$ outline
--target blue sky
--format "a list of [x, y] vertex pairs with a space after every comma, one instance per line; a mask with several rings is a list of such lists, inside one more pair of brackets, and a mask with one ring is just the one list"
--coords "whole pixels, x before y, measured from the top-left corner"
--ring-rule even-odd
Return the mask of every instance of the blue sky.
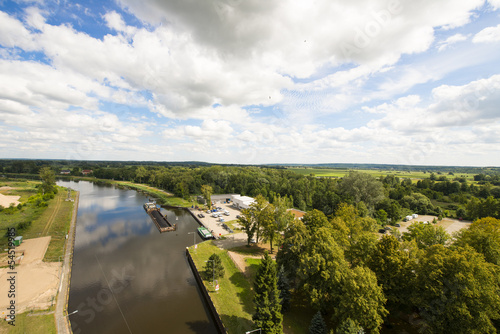
[[94, 160], [206, 161], [216, 163], [325, 163], [329, 162], [485, 166], [500, 166], [500, 0], [433, 1], [381, 0], [299, 2], [295, 1], [220, 0], [202, 1], [169, 0], [65, 1], [24, 0], [12, 1], [0, 0], [0, 158], [32, 158]]

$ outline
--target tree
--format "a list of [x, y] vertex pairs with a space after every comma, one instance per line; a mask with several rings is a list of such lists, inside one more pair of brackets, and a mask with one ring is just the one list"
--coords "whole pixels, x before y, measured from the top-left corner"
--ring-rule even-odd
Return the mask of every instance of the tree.
[[254, 235], [256, 230], [256, 226], [254, 218], [250, 210], [248, 209], [243, 209], [240, 214], [238, 220], [243, 227], [243, 229], [245, 232], [247, 236], [247, 244], [249, 247], [250, 243], [250, 242]]
[[273, 204], [269, 204], [259, 213], [259, 222], [262, 229], [262, 237], [263, 241], [270, 241], [270, 253], [273, 253], [273, 242], [279, 235], [279, 228], [276, 219], [275, 212], [275, 208]]
[[278, 280], [277, 284], [280, 292], [279, 298], [280, 297], [282, 307], [282, 311], [283, 313], [287, 311], [290, 307], [291, 297], [291, 286], [283, 265], [281, 265], [279, 270], [278, 273]]
[[256, 327], [261, 328], [264, 333], [277, 334], [281, 334], [283, 330], [282, 322], [283, 318], [281, 311], [281, 306], [277, 284], [276, 265], [266, 251], [257, 272], [254, 283], [254, 302], [256, 306], [253, 317]]
[[324, 213], [318, 210], [314, 209], [314, 210], [309, 211], [302, 217], [302, 221], [305, 225], [308, 230], [313, 233], [318, 229], [322, 227], [331, 227], [331, 225], [328, 220]]
[[276, 258], [277, 263], [280, 267], [283, 266], [289, 280], [295, 286], [299, 266], [300, 267], [306, 248], [309, 243], [310, 235], [304, 223], [299, 220], [293, 220], [285, 231], [282, 246], [277, 255]]
[[213, 192], [213, 188], [209, 185], [202, 185], [201, 190], [202, 193], [206, 201], [209, 208], [210, 210], [211, 208], [211, 196]]
[[456, 239], [454, 246], [459, 247], [464, 247], [467, 245], [473, 248], [477, 252], [483, 254], [486, 261], [500, 266], [500, 220], [490, 217], [486, 217], [475, 221], [470, 227], [469, 229], [462, 229], [455, 235]]
[[39, 173], [41, 180], [42, 178], [42, 183], [41, 188], [43, 193], [46, 194], [44, 193], [54, 192], [56, 188], [55, 185], [55, 175], [53, 171], [50, 167], [45, 167], [41, 168]]
[[383, 287], [384, 293], [388, 300], [392, 305], [399, 304], [407, 304], [410, 298], [411, 288], [415, 278], [413, 272], [414, 264], [411, 260], [409, 252], [402, 249], [400, 244], [394, 236], [390, 235], [385, 235], [379, 240], [372, 253], [370, 258], [367, 262], [369, 267], [376, 275], [378, 283]]
[[303, 289], [310, 297], [311, 305], [316, 308], [326, 310], [334, 301], [340, 293], [340, 282], [348, 265], [345, 260], [343, 250], [335, 241], [331, 233], [330, 229], [324, 227], [319, 229], [308, 238], [302, 254], [300, 256], [300, 261], [299, 276]]
[[363, 329], [359, 324], [359, 323], [354, 321], [350, 318], [348, 318], [342, 322], [338, 327], [336, 331], [336, 334], [363, 334], [365, 333]]
[[142, 178], [147, 176], [148, 174], [147, 170], [142, 166], [139, 166], [136, 171], [136, 177], [139, 178], [139, 183], [142, 183]]
[[408, 232], [403, 232], [403, 239], [407, 241], [411, 240], [415, 240], [417, 244], [420, 248], [425, 248], [433, 245], [440, 244], [444, 245], [451, 237], [442, 226], [436, 226], [422, 222], [417, 222], [411, 224], [408, 228]]
[[209, 258], [205, 266], [205, 278], [206, 280], [210, 280], [220, 278], [224, 276], [225, 272], [224, 267], [222, 263], [222, 261], [219, 255], [215, 253], [213, 253]]
[[378, 333], [385, 317], [389, 313], [385, 308], [386, 299], [383, 292], [382, 287], [377, 284], [377, 276], [369, 269], [362, 266], [358, 266], [353, 269], [349, 269], [344, 273], [341, 283], [341, 292], [337, 298], [338, 300], [334, 305], [334, 320], [341, 322], [349, 318], [357, 322], [364, 328], [370, 331], [370, 333]]
[[256, 241], [259, 242], [261, 231], [263, 221], [269, 219], [269, 212], [263, 211], [270, 203], [260, 194], [255, 197], [255, 201], [250, 205], [250, 210], [253, 216], [255, 224], [256, 232]]
[[377, 236], [370, 232], [362, 232], [354, 238], [349, 241], [351, 241], [349, 246], [345, 253], [346, 255], [346, 259], [350, 262], [352, 266], [365, 265], [369, 260], [371, 255], [378, 242]]
[[309, 329], [309, 334], [327, 334], [327, 327], [325, 322], [322, 316], [320, 311], [318, 311], [313, 317], [310, 324]]
[[381, 201], [384, 197], [384, 189], [382, 183], [369, 174], [355, 171], [351, 171], [348, 175], [343, 178], [341, 183], [339, 183], [339, 189], [341, 194], [353, 199], [355, 203], [362, 201], [365, 203], [368, 208], [372, 208], [377, 203]]
[[453, 249], [447, 248], [442, 245], [434, 245], [427, 249], [418, 266], [418, 278], [415, 285], [416, 290], [415, 303], [420, 311], [420, 316], [423, 321], [423, 331], [430, 333], [459, 333], [491, 333], [496, 332], [491, 319], [500, 319], [500, 289], [498, 283], [498, 270], [496, 266], [485, 261], [482, 255], [476, 252], [470, 247]]

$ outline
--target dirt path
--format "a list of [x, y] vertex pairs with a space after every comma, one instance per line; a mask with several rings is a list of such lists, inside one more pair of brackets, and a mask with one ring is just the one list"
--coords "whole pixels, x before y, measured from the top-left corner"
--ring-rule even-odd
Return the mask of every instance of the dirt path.
[[52, 213], [47, 222], [42, 233], [42, 235], [47, 235], [49, 231], [52, 224], [56, 217], [61, 205], [61, 198], [58, 194], [55, 206]]

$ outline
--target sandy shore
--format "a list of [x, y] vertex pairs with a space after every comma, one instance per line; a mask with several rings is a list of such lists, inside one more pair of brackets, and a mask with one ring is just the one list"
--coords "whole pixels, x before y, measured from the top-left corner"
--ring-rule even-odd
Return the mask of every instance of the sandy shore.
[[[45, 237], [25, 240], [16, 250], [17, 252], [24, 251], [24, 256], [21, 261], [21, 264], [16, 266], [14, 270], [7, 268], [0, 269], [0, 311], [3, 318], [6, 314], [6, 310], [12, 299], [15, 300], [16, 310], [16, 314], [20, 314], [26, 310], [33, 309], [45, 309], [54, 304], [58, 286], [61, 267], [61, 263], [46, 263], [42, 261], [50, 241], [51, 237]], [[15, 276], [15, 298], [9, 298], [8, 293], [11, 287], [8, 280], [11, 276]]]

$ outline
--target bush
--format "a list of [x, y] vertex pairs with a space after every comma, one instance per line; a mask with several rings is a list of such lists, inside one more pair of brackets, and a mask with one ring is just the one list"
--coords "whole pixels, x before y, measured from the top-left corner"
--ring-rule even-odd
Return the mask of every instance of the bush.
[[22, 222], [18, 223], [17, 228], [16, 226], [17, 231], [22, 231], [27, 229], [32, 225], [32, 221], [24, 221], [26, 222]]

